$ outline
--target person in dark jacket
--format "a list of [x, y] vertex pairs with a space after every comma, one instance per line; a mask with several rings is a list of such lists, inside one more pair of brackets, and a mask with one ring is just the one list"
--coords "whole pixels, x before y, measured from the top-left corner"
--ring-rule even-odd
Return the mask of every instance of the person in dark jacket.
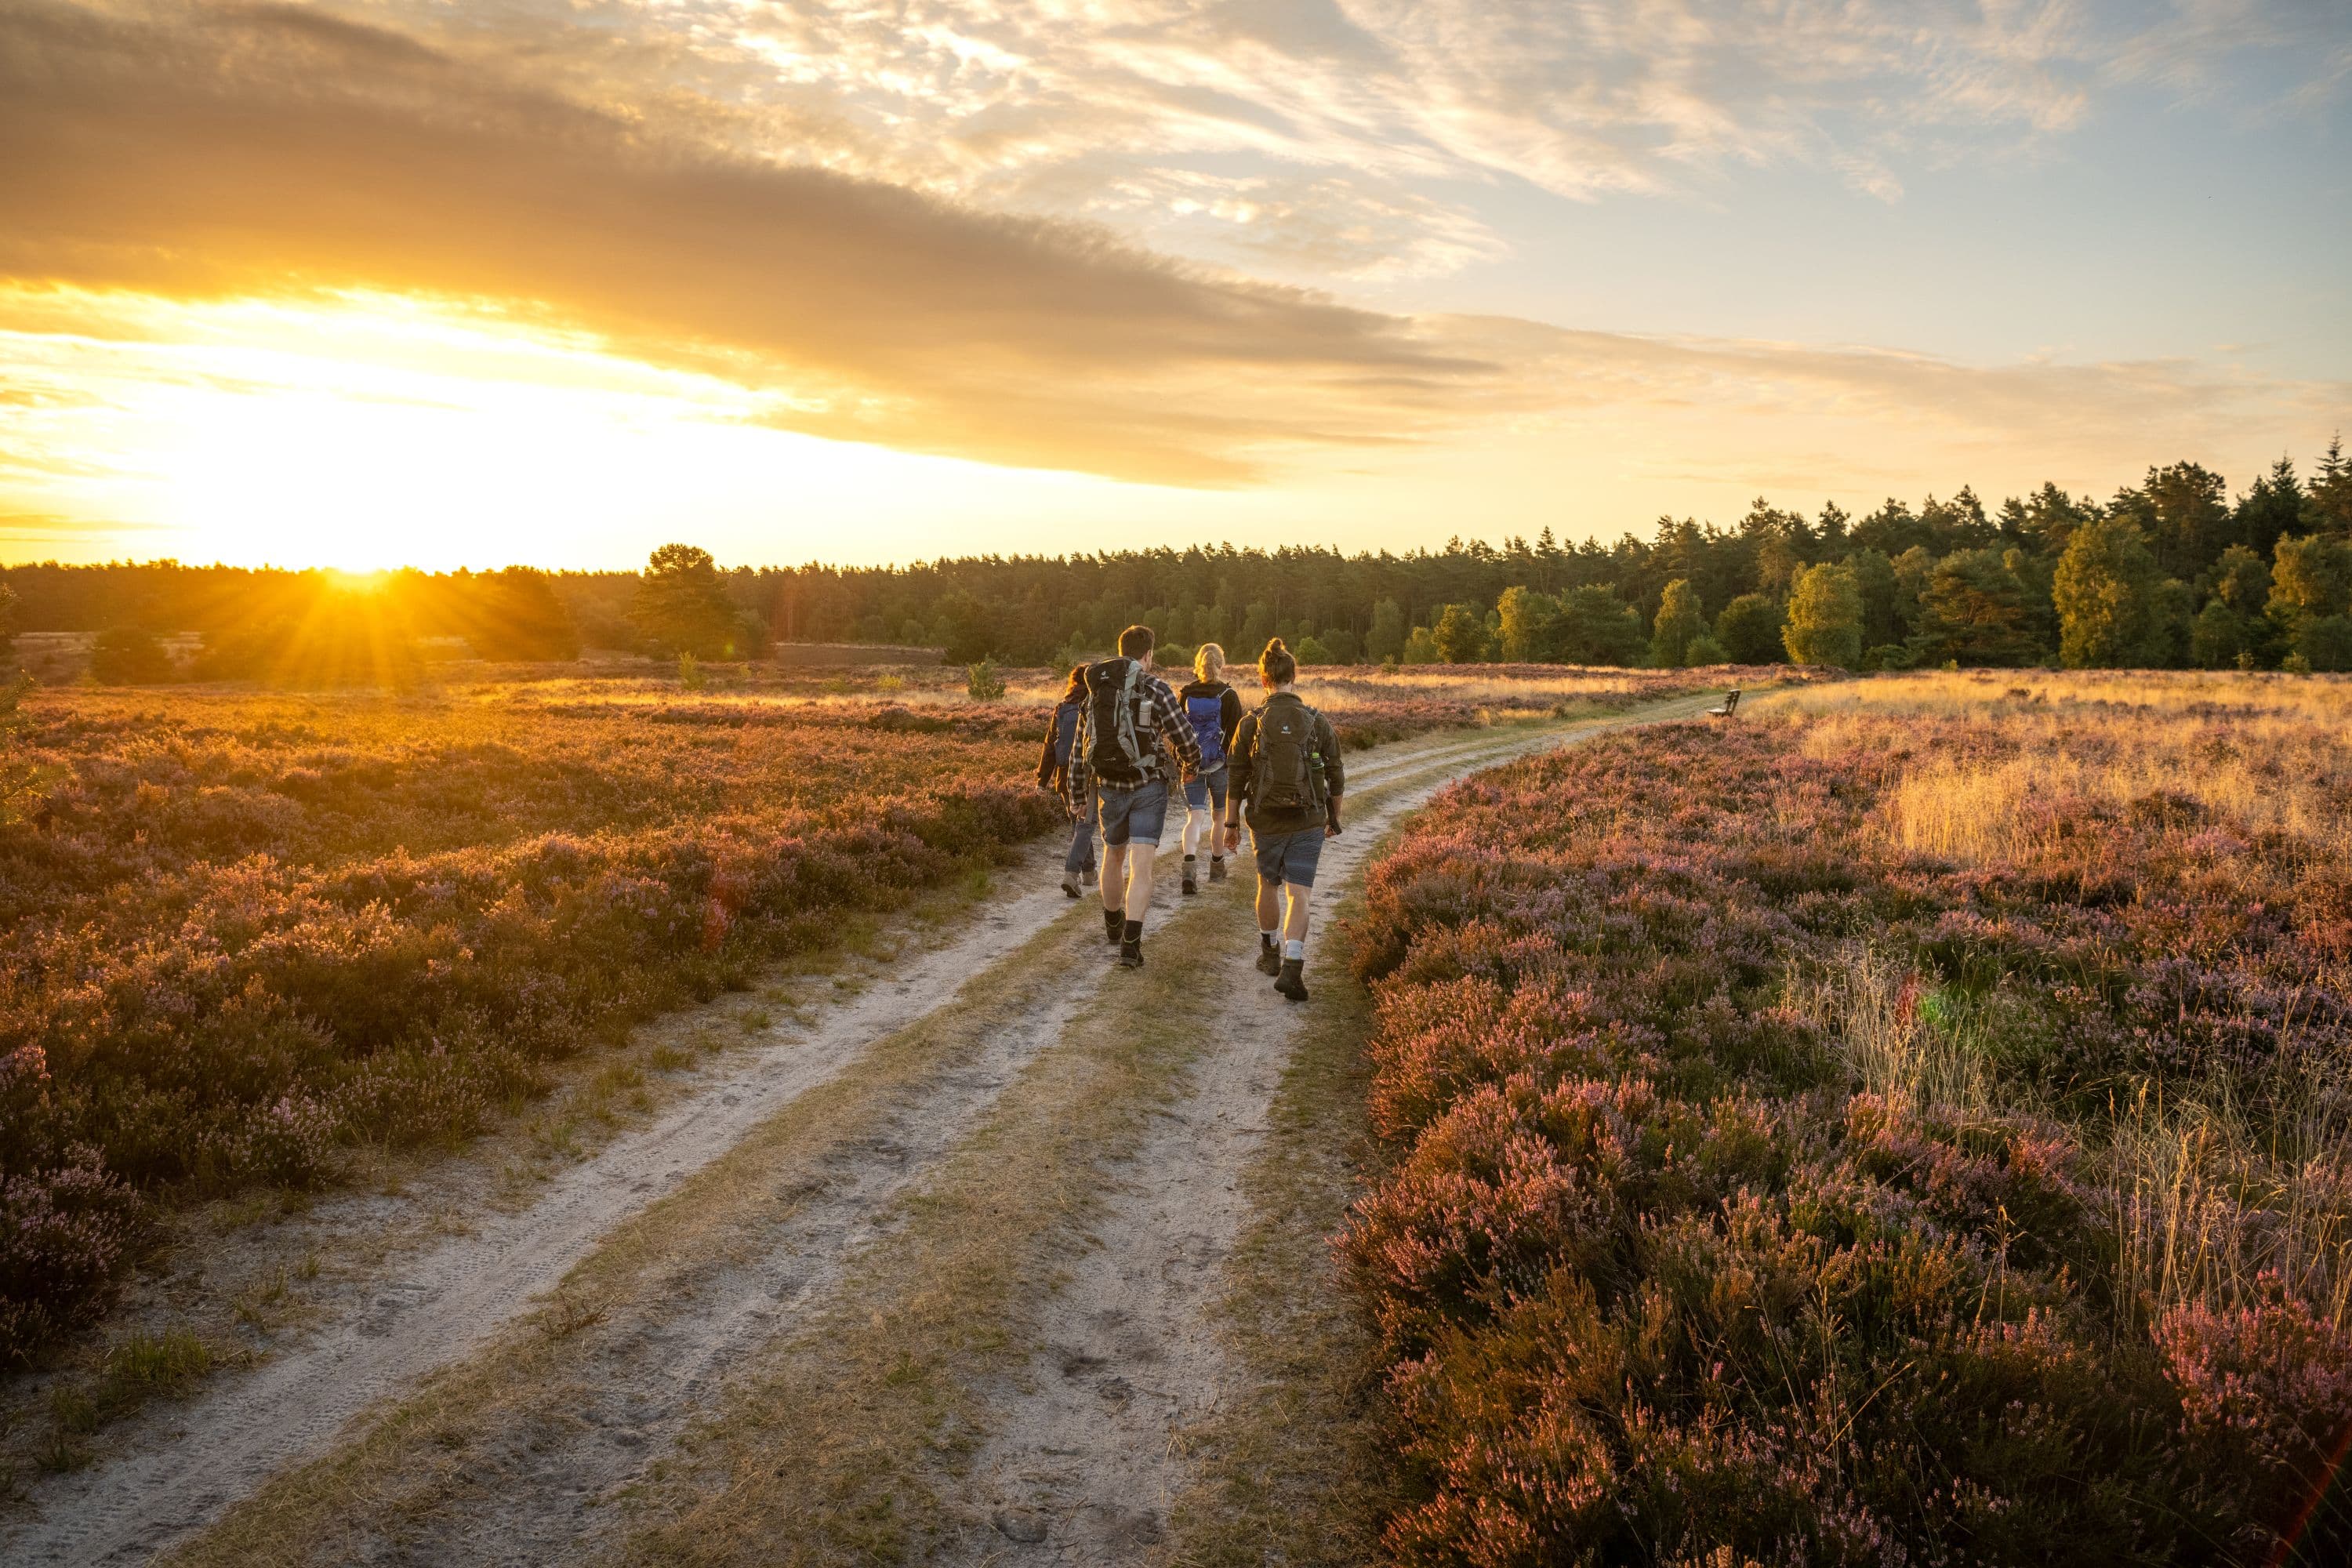
[[1074, 798], [1067, 787], [1067, 776], [1080, 716], [1085, 705], [1085, 665], [1073, 668], [1067, 688], [1050, 719], [1035, 777], [1039, 787], [1063, 795], [1073, 823], [1061, 886], [1066, 896], [1074, 900], [1082, 897], [1082, 889], [1097, 883], [1096, 822], [1091, 792]]
[[1197, 852], [1205, 840], [1211, 854], [1209, 881], [1223, 881], [1226, 876], [1217, 823], [1226, 806], [1229, 781], [1227, 760], [1244, 710], [1239, 694], [1223, 679], [1225, 664], [1223, 650], [1218, 643], [1205, 641], [1197, 649], [1192, 662], [1196, 679], [1181, 689], [1177, 694], [1202, 749], [1201, 769], [1183, 783], [1187, 814], [1181, 836], [1183, 856], [1181, 890], [1186, 895], [1198, 893]]
[[1275, 989], [1289, 1000], [1304, 1002], [1308, 994], [1302, 979], [1310, 893], [1324, 840], [1341, 832], [1340, 809], [1345, 785], [1344, 768], [1335, 731], [1325, 717], [1300, 700], [1294, 689], [1297, 662], [1280, 638], [1269, 641], [1259, 661], [1260, 679], [1269, 693], [1260, 707], [1242, 719], [1229, 761], [1232, 785], [1224, 835], [1227, 850], [1237, 849], [1244, 811], [1254, 837], [1259, 879], [1255, 904], [1261, 938], [1258, 968], [1276, 978]]

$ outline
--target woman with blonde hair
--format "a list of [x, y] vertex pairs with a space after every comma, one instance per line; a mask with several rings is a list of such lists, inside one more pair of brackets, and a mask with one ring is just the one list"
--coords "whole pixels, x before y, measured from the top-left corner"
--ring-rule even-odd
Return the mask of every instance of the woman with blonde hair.
[[1223, 881], [1225, 870], [1216, 824], [1225, 806], [1229, 782], [1227, 761], [1244, 710], [1238, 693], [1223, 678], [1226, 659], [1220, 644], [1204, 641], [1195, 652], [1193, 666], [1196, 679], [1178, 693], [1202, 752], [1202, 766], [1184, 784], [1187, 814], [1181, 835], [1183, 854], [1181, 892], [1197, 894], [1196, 855], [1204, 837], [1211, 850], [1210, 881]]

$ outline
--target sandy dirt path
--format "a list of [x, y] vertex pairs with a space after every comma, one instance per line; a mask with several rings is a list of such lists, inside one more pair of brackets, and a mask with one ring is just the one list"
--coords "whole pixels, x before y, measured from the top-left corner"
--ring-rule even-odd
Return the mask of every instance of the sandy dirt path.
[[[1090, 904], [1075, 911], [1052, 883], [1058, 853], [1039, 849], [1021, 863], [1012, 889], [982, 907], [962, 936], [902, 962], [889, 982], [783, 1026], [639, 1128], [556, 1179], [541, 1199], [410, 1259], [354, 1314], [177, 1412], [168, 1439], [39, 1489], [33, 1520], [0, 1534], [0, 1557], [14, 1564], [143, 1562], [200, 1531], [275, 1474], [348, 1440], [362, 1415], [484, 1347], [564, 1278], [619, 1222], [657, 1200], [886, 1037], [950, 1005], [966, 985], [1066, 919], [1063, 963], [1077, 981], [1030, 998], [858, 1147], [831, 1154], [818, 1190], [793, 1194], [790, 1215], [745, 1256], [709, 1259], [687, 1297], [657, 1319], [595, 1325], [593, 1375], [564, 1422], [519, 1437], [482, 1496], [390, 1552], [387, 1561], [523, 1563], [574, 1560], [597, 1531], [593, 1508], [660, 1454], [740, 1351], [767, 1340], [825, 1290], [844, 1260], [878, 1235], [895, 1204], [1066, 1023], [1108, 972]], [[1170, 1438], [1214, 1391], [1215, 1343], [1199, 1318], [1243, 1215], [1233, 1188], [1283, 1058], [1285, 1016], [1258, 1005], [1265, 983], [1239, 950], [1215, 1061], [1127, 1180], [1103, 1244], [1048, 1307], [1054, 1364], [1034, 1386], [1067, 1397], [1007, 1403], [1002, 1436], [982, 1460], [987, 1518], [1062, 1520], [1049, 1561], [1125, 1561], [1150, 1532], [1118, 1500], [1148, 1499], [1155, 1520], [1176, 1480]], [[1482, 732], [1387, 748], [1355, 758], [1351, 785], [1387, 797], [1326, 853], [1327, 886], [1352, 877], [1381, 823], [1460, 773], [1559, 740], [1558, 731], [1531, 736]], [[1094, 1445], [1097, 1457], [1077, 1467], [1047, 1463], [1067, 1444]], [[992, 1529], [984, 1561], [1028, 1545]], [[1138, 1359], [1139, 1344], [1160, 1344], [1166, 1374]], [[1653, 720], [1696, 709], [1686, 701], [1641, 715]]]
[[[1236, 898], [1239, 929], [1202, 963], [1201, 994], [1219, 999], [1202, 1020], [1210, 1047], [1192, 1070], [1185, 1098], [1162, 1114], [1137, 1158], [1106, 1173], [1117, 1194], [1088, 1249], [1066, 1261], [1067, 1284], [1045, 1304], [1031, 1366], [993, 1393], [994, 1430], [949, 1504], [965, 1528], [933, 1561], [959, 1564], [1126, 1564], [1155, 1561], [1168, 1538], [1170, 1508], [1190, 1480], [1188, 1432], [1206, 1422], [1228, 1390], [1227, 1358], [1212, 1308], [1224, 1287], [1223, 1270], [1250, 1214], [1241, 1178], [1261, 1147], [1267, 1114], [1305, 1012], [1274, 994], [1247, 938], [1246, 879]], [[1317, 910], [1326, 914], [1354, 891], [1381, 835], [1461, 773], [1597, 733], [1581, 731], [1451, 749], [1417, 765], [1367, 774], [1356, 790], [1375, 795], [1325, 849], [1318, 873]], [[1328, 958], [1318, 977], [1311, 942], [1309, 983], [1350, 984]]]

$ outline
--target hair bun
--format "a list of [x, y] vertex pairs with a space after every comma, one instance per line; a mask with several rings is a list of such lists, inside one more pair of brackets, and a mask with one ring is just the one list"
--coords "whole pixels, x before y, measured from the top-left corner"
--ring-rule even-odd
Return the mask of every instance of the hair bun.
[[1271, 638], [1266, 646], [1266, 651], [1272, 652], [1276, 651], [1288, 652], [1287, 648], [1282, 638], [1276, 637]]

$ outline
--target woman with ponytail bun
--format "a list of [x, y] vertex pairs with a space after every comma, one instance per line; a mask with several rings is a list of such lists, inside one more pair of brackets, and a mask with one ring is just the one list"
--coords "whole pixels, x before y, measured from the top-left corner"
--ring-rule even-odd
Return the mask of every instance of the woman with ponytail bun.
[[1225, 840], [1228, 850], [1238, 848], [1241, 821], [1245, 814], [1253, 834], [1259, 874], [1256, 904], [1260, 938], [1259, 968], [1275, 978], [1275, 990], [1294, 1002], [1308, 997], [1302, 973], [1308, 922], [1308, 900], [1323, 841], [1339, 832], [1344, 771], [1336, 733], [1327, 718], [1302, 701], [1294, 691], [1297, 659], [1279, 637], [1267, 642], [1256, 663], [1267, 695], [1259, 709], [1243, 719], [1234, 739]]

